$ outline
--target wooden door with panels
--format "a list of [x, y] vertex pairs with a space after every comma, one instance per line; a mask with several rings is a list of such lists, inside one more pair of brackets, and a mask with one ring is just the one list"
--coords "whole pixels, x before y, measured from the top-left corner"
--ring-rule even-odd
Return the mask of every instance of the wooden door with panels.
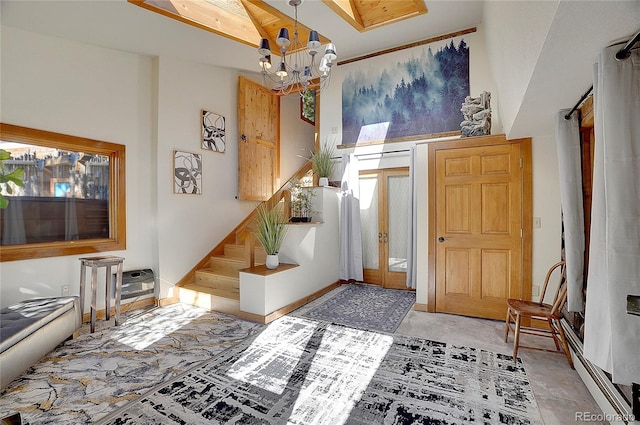
[[531, 211], [524, 212], [525, 199], [530, 195], [530, 188], [525, 191], [523, 167], [522, 143], [501, 143], [459, 148], [434, 150], [435, 158], [435, 311], [470, 316], [503, 320], [506, 310], [508, 298], [521, 298], [530, 299], [531, 283], [530, 274], [530, 253], [525, 267], [525, 245], [523, 241], [524, 229], [530, 227]]
[[360, 197], [361, 219], [363, 239], [363, 249], [364, 281], [387, 288], [406, 289], [407, 245], [408, 225], [408, 211], [410, 191], [408, 168], [365, 171], [360, 171]]
[[279, 144], [280, 102], [279, 97], [266, 88], [254, 82], [243, 77], [239, 77], [238, 102], [238, 132], [239, 136], [238, 151], [238, 199], [245, 200], [261, 201], [268, 200], [279, 187], [279, 164], [280, 148]]

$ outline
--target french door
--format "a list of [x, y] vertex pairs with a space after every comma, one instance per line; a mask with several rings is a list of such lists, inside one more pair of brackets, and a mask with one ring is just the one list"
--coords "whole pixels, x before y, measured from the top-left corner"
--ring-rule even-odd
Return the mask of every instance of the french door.
[[360, 171], [360, 204], [363, 251], [364, 281], [373, 284], [380, 285], [386, 288], [407, 289], [406, 282], [407, 255], [409, 226], [408, 213], [410, 195], [409, 172], [408, 168], [365, 171]]

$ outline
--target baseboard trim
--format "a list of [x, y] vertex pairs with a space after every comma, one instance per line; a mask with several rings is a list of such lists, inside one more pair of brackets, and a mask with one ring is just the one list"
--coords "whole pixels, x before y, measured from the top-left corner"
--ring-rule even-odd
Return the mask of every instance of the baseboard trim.
[[[134, 301], [129, 303], [121, 304], [120, 311], [121, 315], [126, 312], [132, 310], [152, 305], [159, 305], [158, 302], [161, 301], [153, 297], [149, 297], [141, 300]], [[96, 310], [96, 319], [99, 320], [106, 318], [106, 309]], [[89, 312], [83, 314], [82, 319], [83, 323], [89, 323], [91, 319], [91, 314], [89, 308]], [[110, 315], [115, 318], [115, 306], [110, 308]]]
[[564, 319], [561, 323], [565, 332], [570, 350], [572, 354], [575, 369], [578, 374], [602, 411], [604, 415], [604, 420], [612, 424], [640, 425], [639, 418], [634, 418], [631, 406], [626, 401], [601, 369], [593, 364], [583, 356], [583, 344], [569, 324]]
[[336, 288], [340, 286], [340, 282], [336, 281], [328, 286], [314, 293], [299, 300], [269, 314], [265, 316], [254, 315], [258, 318], [263, 318], [259, 323], [267, 324], [312, 301], [318, 298]]
[[428, 312], [428, 306], [427, 304], [415, 303], [414, 305], [414, 309], [415, 311], [419, 311]]

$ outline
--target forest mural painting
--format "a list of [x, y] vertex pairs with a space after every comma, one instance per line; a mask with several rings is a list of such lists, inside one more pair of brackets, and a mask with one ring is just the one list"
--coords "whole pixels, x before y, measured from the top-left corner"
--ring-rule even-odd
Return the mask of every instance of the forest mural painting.
[[342, 88], [342, 112], [343, 144], [394, 139], [409, 140], [422, 136], [459, 131], [463, 118], [460, 108], [469, 92], [469, 47], [463, 36], [449, 39], [387, 54], [368, 59], [364, 62], [355, 62], [345, 66]]

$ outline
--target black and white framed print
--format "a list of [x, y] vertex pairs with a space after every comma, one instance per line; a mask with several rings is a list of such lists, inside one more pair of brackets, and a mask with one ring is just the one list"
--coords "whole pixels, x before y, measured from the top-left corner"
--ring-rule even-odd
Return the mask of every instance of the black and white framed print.
[[202, 194], [202, 155], [183, 151], [173, 150], [173, 169], [174, 193], [179, 194]]
[[202, 134], [202, 138], [201, 145], [202, 149], [216, 151], [214, 152], [224, 153], [226, 148], [225, 135], [225, 117], [221, 115], [203, 109], [201, 112]]

